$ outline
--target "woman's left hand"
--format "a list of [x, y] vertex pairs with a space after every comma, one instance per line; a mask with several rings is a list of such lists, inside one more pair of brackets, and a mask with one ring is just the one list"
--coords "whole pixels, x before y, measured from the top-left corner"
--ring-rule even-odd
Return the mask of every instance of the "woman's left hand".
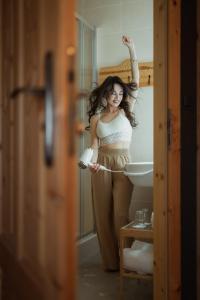
[[90, 165], [89, 168], [92, 173], [97, 173], [99, 171], [100, 167], [101, 166], [97, 163], [94, 163]]
[[133, 39], [129, 37], [124, 35], [123, 37], [122, 35], [122, 40], [123, 44], [127, 46], [128, 48], [132, 48], [134, 46]]

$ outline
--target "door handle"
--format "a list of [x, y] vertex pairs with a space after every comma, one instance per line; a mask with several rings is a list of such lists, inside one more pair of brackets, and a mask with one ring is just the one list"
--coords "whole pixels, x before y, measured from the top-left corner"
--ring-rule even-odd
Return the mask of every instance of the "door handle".
[[44, 66], [45, 76], [45, 83], [44, 87], [31, 86], [27, 86], [19, 87], [15, 88], [10, 95], [11, 98], [14, 99], [20, 94], [22, 93], [29, 94], [35, 96], [44, 98], [45, 104], [45, 131], [44, 152], [46, 165], [49, 167], [52, 166], [53, 162], [54, 142], [54, 98], [53, 75], [53, 56], [52, 52], [47, 52], [45, 56], [45, 62]]

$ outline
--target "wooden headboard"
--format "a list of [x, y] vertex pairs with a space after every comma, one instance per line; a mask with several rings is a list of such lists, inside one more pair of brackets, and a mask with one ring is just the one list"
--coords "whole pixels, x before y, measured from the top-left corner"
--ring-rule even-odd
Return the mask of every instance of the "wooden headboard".
[[[130, 82], [131, 78], [131, 68], [130, 61], [131, 60], [127, 59], [120, 64], [115, 66], [101, 68], [99, 72], [98, 81], [99, 84], [101, 84], [107, 76], [118, 76], [125, 82]], [[142, 63], [139, 63], [140, 77], [140, 82], [139, 86], [141, 87], [148, 86], [152, 86], [153, 84], [153, 62], [146, 62]]]

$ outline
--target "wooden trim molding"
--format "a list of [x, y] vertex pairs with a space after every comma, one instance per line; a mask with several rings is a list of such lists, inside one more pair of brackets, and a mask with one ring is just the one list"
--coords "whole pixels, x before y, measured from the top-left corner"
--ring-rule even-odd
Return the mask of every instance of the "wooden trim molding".
[[[115, 66], [107, 67], [100, 68], [98, 79], [98, 81], [100, 84], [104, 81], [107, 76], [119, 76], [123, 81], [127, 83], [131, 81], [131, 66], [130, 61], [131, 60], [127, 59], [120, 64]], [[142, 62], [144, 63], [139, 63], [140, 77], [140, 87], [151, 86], [153, 85], [153, 62]]]

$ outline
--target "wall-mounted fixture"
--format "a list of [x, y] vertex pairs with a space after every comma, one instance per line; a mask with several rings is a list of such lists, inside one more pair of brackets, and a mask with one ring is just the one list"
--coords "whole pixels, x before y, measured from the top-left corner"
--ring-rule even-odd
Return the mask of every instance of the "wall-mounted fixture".
[[[125, 82], [130, 82], [131, 80], [131, 67], [130, 60], [126, 58], [121, 64], [109, 67], [106, 67], [100, 68], [98, 79], [98, 84], [102, 83], [107, 76], [118, 76]], [[143, 63], [139, 63], [140, 77], [140, 87], [151, 86], [153, 85], [153, 62], [145, 62]]]

